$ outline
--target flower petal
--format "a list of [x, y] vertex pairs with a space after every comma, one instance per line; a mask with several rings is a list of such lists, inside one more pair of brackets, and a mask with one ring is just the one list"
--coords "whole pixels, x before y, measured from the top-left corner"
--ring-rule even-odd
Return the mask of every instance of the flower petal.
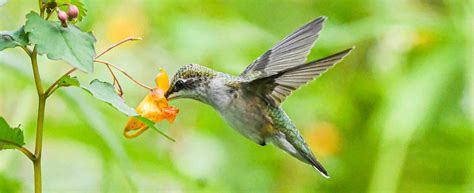
[[166, 72], [163, 68], [160, 68], [160, 72], [156, 75], [155, 80], [157, 88], [163, 90], [163, 92], [169, 91], [168, 90], [170, 85], [167, 73]]
[[163, 113], [164, 117], [164, 118], [168, 120], [168, 122], [173, 123], [179, 111], [179, 109], [175, 107], [171, 106], [166, 106], [168, 107], [165, 107], [161, 109]]
[[[147, 126], [143, 123], [134, 117], [131, 117], [128, 121], [126, 126], [123, 132], [124, 136], [128, 138], [134, 138], [138, 136], [148, 129], [148, 126]], [[134, 132], [129, 132], [131, 131], [136, 131]]]
[[[149, 92], [147, 96], [143, 99], [137, 107], [136, 112], [141, 116], [150, 120], [154, 122], [162, 121], [164, 119], [168, 120], [168, 122], [173, 123], [180, 109], [172, 106], [168, 106], [168, 101], [164, 96], [165, 92], [169, 89], [169, 82], [167, 74], [164, 69], [160, 69], [160, 71], [157, 75], [155, 79], [157, 86]], [[133, 138], [141, 135], [144, 131], [148, 129], [147, 125], [136, 118], [132, 116], [127, 123], [124, 129], [124, 136], [128, 138]]]

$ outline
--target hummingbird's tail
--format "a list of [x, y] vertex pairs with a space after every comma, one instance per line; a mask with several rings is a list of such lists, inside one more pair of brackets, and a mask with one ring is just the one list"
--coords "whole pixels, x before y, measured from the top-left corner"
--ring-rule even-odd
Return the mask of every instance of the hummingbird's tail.
[[298, 144], [296, 146], [289, 142], [283, 133], [281, 133], [274, 135], [271, 139], [272, 143], [274, 144], [281, 149], [285, 151], [294, 157], [308, 164], [309, 164], [315, 169], [323, 176], [326, 178], [330, 178], [327, 171], [326, 170], [317, 160], [307, 145], [306, 145], [303, 140], [302, 148], [297, 148]]

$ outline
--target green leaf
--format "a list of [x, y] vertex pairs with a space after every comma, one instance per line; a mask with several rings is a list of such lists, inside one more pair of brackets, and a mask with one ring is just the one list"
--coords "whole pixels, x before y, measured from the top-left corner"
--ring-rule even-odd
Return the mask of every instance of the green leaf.
[[80, 86], [80, 82], [78, 81], [76, 77], [72, 77], [68, 75], [69, 76], [64, 76], [59, 80], [58, 85], [58, 86], [62, 87], [75, 86]]
[[10, 127], [3, 117], [0, 117], [0, 150], [5, 149], [13, 149], [15, 145], [16, 146], [22, 146], [26, 143], [24, 143], [24, 138], [22, 130], [20, 130], [18, 126], [14, 128]]
[[135, 118], [136, 118], [147, 125], [149, 127], [156, 131], [163, 136], [168, 139], [174, 142], [175, 142], [175, 140], [160, 130], [156, 127], [155, 126], [155, 122], [152, 121], [144, 117], [140, 116], [135, 116]]
[[43, 19], [37, 14], [31, 11], [26, 17], [27, 21], [25, 26], [25, 30], [28, 34], [29, 39], [31, 43], [36, 44], [37, 52], [41, 54], [47, 54], [48, 59], [57, 60], [63, 60], [65, 61], [74, 67], [86, 72], [93, 72], [93, 62], [95, 55], [95, 51], [94, 44], [96, 40], [92, 33], [87, 33], [82, 31], [76, 26], [70, 24], [68, 27], [62, 27], [60, 22], [47, 21]]
[[124, 99], [119, 96], [115, 91], [115, 89], [113, 85], [107, 82], [104, 82], [97, 79], [94, 79], [89, 85], [83, 84], [80, 85], [80, 87], [88, 91], [96, 98], [110, 104], [118, 110], [123, 113], [124, 113], [129, 116], [136, 116], [138, 115], [136, 111], [125, 103]]
[[9, 48], [11, 48], [19, 46], [24, 46], [28, 45], [28, 37], [25, 32], [24, 29], [23, 25], [21, 28], [15, 31], [0, 31], [0, 51]]

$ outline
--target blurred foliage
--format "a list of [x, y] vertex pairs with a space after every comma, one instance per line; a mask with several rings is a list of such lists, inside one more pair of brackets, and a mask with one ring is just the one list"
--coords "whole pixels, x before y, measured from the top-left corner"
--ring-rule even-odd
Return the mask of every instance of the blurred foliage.
[[[128, 44], [108, 54], [105, 58], [115, 63], [151, 86], [160, 66], [172, 73], [184, 64], [196, 63], [236, 75], [275, 43], [301, 25], [321, 15], [330, 17], [309, 59], [316, 59], [355, 45], [357, 49], [341, 63], [321, 77], [293, 94], [283, 105], [333, 178], [326, 180], [311, 168], [271, 146], [262, 147], [244, 138], [227, 126], [212, 108], [191, 100], [173, 101], [182, 110], [174, 124], [159, 123], [177, 142], [173, 144], [152, 131], [132, 140], [125, 139], [121, 132], [128, 118], [74, 88], [63, 89], [60, 94], [52, 97], [47, 106], [43, 169], [45, 192], [321, 192], [361, 193], [472, 192], [474, 188], [473, 146], [474, 126], [473, 11], [473, 1], [437, 0], [393, 1], [382, 0], [292, 1], [163, 1], [143, 0], [139, 1], [85, 0], [88, 14], [79, 24], [82, 28], [93, 31], [99, 41], [96, 50], [101, 50], [112, 43], [129, 36], [141, 36], [145, 41]], [[36, 101], [29, 62], [20, 49], [0, 52], [0, 113], [12, 126], [21, 124], [25, 131], [26, 147], [33, 147]], [[8, 150], [0, 153], [0, 192], [32, 192], [31, 164], [21, 153]], [[0, 8], [0, 31], [15, 30], [25, 22], [24, 14], [37, 9], [36, 4], [29, 1], [10, 1]], [[49, 62], [44, 57], [40, 59], [40, 69], [45, 80], [54, 80], [69, 67], [62, 62]], [[123, 77], [119, 77], [124, 87], [126, 101], [133, 106], [147, 93]], [[109, 80], [107, 69], [97, 66], [94, 73], [104, 80]], [[93, 77], [86, 74], [80, 74], [85, 79]]]

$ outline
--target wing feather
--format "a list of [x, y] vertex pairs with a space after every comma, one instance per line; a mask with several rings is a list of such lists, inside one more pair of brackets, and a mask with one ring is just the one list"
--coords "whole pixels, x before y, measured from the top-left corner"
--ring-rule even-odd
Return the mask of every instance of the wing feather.
[[303, 64], [310, 51], [319, 35], [326, 17], [323, 16], [311, 21], [288, 36], [258, 58], [250, 65], [246, 68], [240, 76], [247, 79], [255, 79], [273, 75], [290, 68]]
[[255, 90], [267, 101], [271, 101], [274, 105], [278, 105], [286, 99], [292, 92], [308, 82], [314, 79], [319, 76], [347, 56], [353, 48], [350, 48], [343, 51], [327, 57], [311, 62], [288, 69], [285, 70], [277, 74], [259, 79], [250, 82], [252, 88], [256, 88]]

